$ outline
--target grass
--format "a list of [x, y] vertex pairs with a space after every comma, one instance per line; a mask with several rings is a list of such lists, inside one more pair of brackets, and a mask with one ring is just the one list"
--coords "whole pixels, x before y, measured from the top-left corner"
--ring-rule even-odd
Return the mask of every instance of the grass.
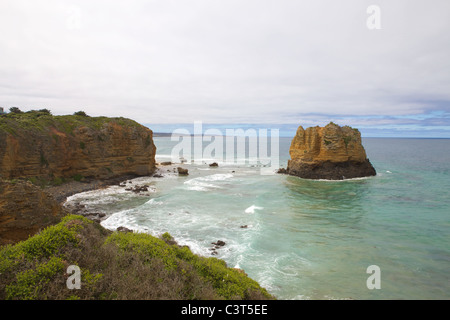
[[[0, 299], [93, 299], [97, 300], [124, 299], [175, 299], [179, 300], [200, 299], [274, 299], [271, 295], [256, 282], [240, 271], [227, 267], [224, 261], [214, 258], [201, 257], [192, 253], [189, 248], [179, 246], [170, 234], [166, 233], [159, 238], [144, 233], [132, 233], [112, 232], [81, 216], [68, 215], [58, 224], [49, 227], [25, 241], [12, 245], [5, 246], [0, 249]], [[78, 265], [81, 270], [81, 289], [69, 290], [65, 284], [68, 276], [66, 272], [69, 265]]]

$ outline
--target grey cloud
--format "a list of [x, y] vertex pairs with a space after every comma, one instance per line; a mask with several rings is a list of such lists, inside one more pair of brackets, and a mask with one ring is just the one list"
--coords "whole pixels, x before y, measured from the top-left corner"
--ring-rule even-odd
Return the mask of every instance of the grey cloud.
[[[369, 31], [366, 26], [367, 7], [374, 3], [364, 0], [334, 1], [330, 0], [312, 1], [237, 0], [217, 1], [204, 0], [104, 1], [19, 1], [7, 0], [0, 3], [0, 104], [30, 107], [38, 105], [50, 108], [56, 113], [70, 113], [81, 108], [93, 115], [125, 116], [147, 123], [178, 123], [199, 120], [213, 123], [298, 123], [305, 121], [314, 124], [336, 115], [349, 122], [363, 124], [359, 117], [386, 116], [385, 123], [405, 124], [402, 115], [425, 114], [435, 110], [450, 110], [450, 64], [449, 1], [436, 0], [431, 3], [424, 0], [376, 1], [381, 9], [382, 29]], [[367, 124], [381, 123], [381, 119], [372, 118]], [[444, 122], [437, 120], [420, 123], [430, 125]], [[313, 113], [320, 116], [303, 116]]]

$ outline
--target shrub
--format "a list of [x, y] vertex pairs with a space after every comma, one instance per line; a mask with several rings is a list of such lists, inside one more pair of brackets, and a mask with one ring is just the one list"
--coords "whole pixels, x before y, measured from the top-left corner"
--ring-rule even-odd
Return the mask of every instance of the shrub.
[[23, 112], [17, 107], [12, 107], [8, 110], [12, 113], [18, 114], [23, 113]]
[[51, 111], [48, 109], [41, 109], [37, 111], [37, 112], [49, 115], [52, 115]]
[[73, 180], [78, 181], [78, 182], [83, 180], [84, 178], [85, 177], [80, 174], [76, 174], [73, 176]]
[[83, 111], [78, 111], [74, 113], [74, 115], [79, 116], [88, 117], [88, 115]]
[[51, 257], [48, 262], [45, 262], [38, 265], [33, 269], [18, 273], [16, 277], [16, 281], [11, 284], [6, 286], [5, 291], [7, 299], [25, 299], [23, 300], [37, 299], [40, 292], [45, 284], [46, 284], [57, 274], [63, 271], [64, 264], [61, 258]]
[[[147, 234], [114, 232], [108, 231], [100, 225], [81, 216], [67, 215], [56, 225], [47, 228], [38, 234], [13, 246], [9, 245], [0, 249], [0, 299], [141, 299], [168, 299], [175, 300], [198, 299], [269, 299], [273, 298], [253, 280], [237, 270], [228, 268], [224, 261], [214, 258], [200, 257], [192, 253], [188, 247], [181, 247], [176, 244], [171, 245], [162, 240]], [[81, 290], [70, 290], [66, 288], [67, 267], [72, 264], [81, 267]], [[170, 242], [174, 241], [170, 234], [166, 233], [161, 237]]]

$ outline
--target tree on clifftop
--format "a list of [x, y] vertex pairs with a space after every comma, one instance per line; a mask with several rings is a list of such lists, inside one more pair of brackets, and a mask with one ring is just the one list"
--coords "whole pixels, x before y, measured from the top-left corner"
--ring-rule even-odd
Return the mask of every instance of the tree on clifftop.
[[12, 107], [8, 110], [12, 113], [24, 113], [17, 107]]
[[88, 117], [88, 115], [83, 111], [78, 111], [73, 114], [75, 115]]

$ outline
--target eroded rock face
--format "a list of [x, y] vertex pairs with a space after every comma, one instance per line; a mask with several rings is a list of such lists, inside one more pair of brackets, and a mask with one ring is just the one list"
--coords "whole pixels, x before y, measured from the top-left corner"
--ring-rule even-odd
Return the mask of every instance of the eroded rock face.
[[48, 178], [60, 178], [85, 177], [98, 179], [115, 177], [125, 175], [150, 175], [155, 170], [155, 158], [156, 148], [153, 142], [153, 134], [151, 130], [131, 120], [123, 118], [60, 116], [45, 116], [35, 119], [27, 119], [25, 114], [16, 118], [8, 117], [0, 117], [0, 177], [4, 179], [39, 177]]
[[62, 217], [67, 214], [60, 204], [51, 197], [51, 196], [29, 182], [25, 181], [9, 182], [0, 180], [0, 245], [11, 244], [28, 239], [29, 236], [33, 235], [42, 229], [48, 226], [59, 222]]
[[290, 152], [291, 160], [288, 161], [287, 173], [293, 175], [308, 179], [319, 179], [338, 180], [370, 176], [376, 175], [376, 171], [371, 164], [362, 145], [360, 133], [358, 129], [354, 129], [348, 126], [341, 127], [333, 123], [331, 123], [324, 127], [310, 127], [305, 130], [301, 125], [297, 130], [296, 134], [291, 143]]

